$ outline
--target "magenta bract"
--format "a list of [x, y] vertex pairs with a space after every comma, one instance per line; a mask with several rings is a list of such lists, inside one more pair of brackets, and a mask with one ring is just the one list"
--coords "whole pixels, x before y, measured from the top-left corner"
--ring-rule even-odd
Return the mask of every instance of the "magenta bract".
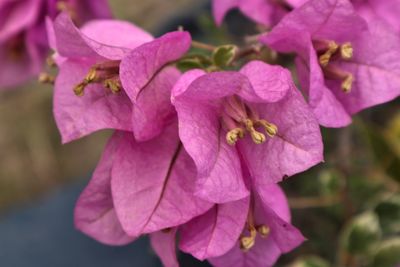
[[189, 71], [182, 76], [173, 89], [173, 102], [178, 114], [180, 138], [185, 148], [196, 163], [198, 174], [196, 195], [214, 203], [223, 203], [241, 199], [249, 195], [242, 174], [242, 165], [248, 168], [254, 184], [260, 186], [278, 182], [285, 176], [290, 176], [305, 170], [322, 161], [322, 142], [318, 124], [301, 95], [295, 87], [287, 70], [277, 66], [272, 66], [259, 61], [253, 61], [244, 66], [239, 72], [231, 71], [208, 73], [198, 70]]
[[351, 115], [369, 107], [392, 100], [400, 94], [400, 51], [400, 38], [384, 23], [378, 21], [368, 24], [354, 9], [352, 4], [346, 0], [311, 0], [289, 14], [268, 34], [260, 40], [280, 52], [295, 52], [297, 56], [296, 62], [298, 74], [303, 91], [307, 94], [309, 103], [321, 125], [328, 127], [341, 127], [347, 125], [351, 122]]
[[[173, 32], [156, 39], [146, 32], [132, 24], [124, 21], [98, 20], [86, 24], [80, 29], [76, 28], [66, 13], [59, 16], [54, 23], [53, 42], [57, 53], [56, 58], [60, 70], [56, 80], [54, 102], [54, 112], [56, 121], [64, 143], [89, 134], [94, 131], [107, 128], [134, 132], [135, 137], [139, 140], [147, 140], [158, 135], [173, 118], [174, 111], [170, 102], [170, 90], [180, 74], [175, 68], [167, 66], [168, 62], [174, 61], [185, 53], [190, 48], [190, 35], [186, 32]], [[137, 92], [134, 99], [133, 92]]]

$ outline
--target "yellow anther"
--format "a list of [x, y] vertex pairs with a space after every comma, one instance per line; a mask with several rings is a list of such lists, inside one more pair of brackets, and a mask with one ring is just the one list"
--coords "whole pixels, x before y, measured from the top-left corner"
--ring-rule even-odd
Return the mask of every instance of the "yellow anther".
[[322, 67], [326, 67], [329, 63], [332, 56], [336, 53], [339, 48], [339, 46], [336, 42], [332, 41], [330, 41], [328, 45], [328, 50], [323, 54], [319, 57], [319, 63], [320, 63]]
[[351, 91], [354, 78], [352, 74], [348, 73], [344, 79], [341, 85], [342, 90], [346, 93], [352, 92]]
[[256, 130], [255, 130], [253, 121], [249, 119], [246, 119], [244, 123], [245, 123], [247, 131], [249, 132], [254, 143], [259, 144], [265, 143], [266, 139], [265, 135], [261, 133]]
[[97, 72], [95, 68], [91, 68], [88, 73], [84, 79], [85, 82], [90, 83], [94, 81], [95, 81], [95, 80], [97, 76]]
[[348, 60], [352, 58], [353, 56], [353, 48], [351, 43], [349, 42], [345, 43], [340, 46], [340, 54], [342, 59]]
[[83, 82], [79, 83], [79, 84], [75, 86], [73, 90], [76, 96], [83, 96], [84, 94], [84, 90], [87, 85], [87, 83]]
[[265, 143], [266, 139], [265, 135], [257, 131], [251, 131], [250, 134], [254, 143], [259, 144]]
[[264, 127], [265, 130], [268, 135], [268, 136], [273, 137], [278, 133], [278, 129], [276, 125], [268, 122], [269, 121], [263, 120], [258, 120], [257, 123]]
[[49, 84], [54, 84], [55, 80], [55, 77], [47, 73], [43, 72], [42, 74], [41, 72], [38, 78], [38, 80], [40, 83]]
[[254, 227], [250, 227], [249, 232], [250, 230], [250, 236], [242, 236], [240, 239], [240, 247], [242, 251], [246, 252], [250, 250], [255, 244], [256, 234], [257, 236], [257, 231]]
[[269, 227], [265, 225], [262, 225], [257, 227], [257, 231], [261, 236], [261, 237], [265, 238], [269, 236], [270, 232], [270, 228]]
[[243, 138], [245, 133], [244, 129], [240, 128], [236, 128], [229, 131], [226, 136], [226, 140], [229, 145], [235, 145], [239, 138]]
[[103, 82], [103, 83], [105, 87], [109, 89], [115, 94], [121, 91], [122, 86], [119, 80], [117, 79], [108, 79]]

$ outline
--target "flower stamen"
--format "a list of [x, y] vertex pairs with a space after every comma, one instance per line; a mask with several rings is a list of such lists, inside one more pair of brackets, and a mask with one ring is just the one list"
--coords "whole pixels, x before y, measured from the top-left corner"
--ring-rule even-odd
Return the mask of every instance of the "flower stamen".
[[262, 238], [267, 238], [269, 236], [270, 232], [271, 231], [269, 227], [265, 225], [261, 225], [256, 227], [257, 232], [261, 235]]
[[245, 130], [241, 128], [234, 128], [228, 132], [226, 136], [226, 140], [229, 145], [235, 145], [239, 138], [243, 138], [245, 134]]
[[257, 236], [257, 231], [255, 227], [253, 226], [249, 226], [249, 228], [250, 236], [242, 236], [240, 239], [240, 247], [242, 251], [246, 252], [250, 250], [255, 244], [256, 234]]
[[108, 61], [103, 63], [92, 66], [82, 81], [75, 86], [73, 90], [77, 96], [83, 96], [85, 88], [90, 84], [94, 83], [98, 83], [103, 84], [104, 87], [111, 90], [112, 93], [117, 93], [121, 91], [122, 87], [121, 83], [119, 79], [119, 61]]
[[341, 81], [341, 88], [343, 92], [347, 93], [351, 92], [353, 81], [354, 83], [354, 76], [349, 72], [344, 71], [334, 66], [328, 66], [328, 67], [324, 69], [324, 73], [327, 78]]
[[264, 127], [265, 131], [269, 137], [274, 137], [278, 133], [278, 129], [276, 125], [268, 122], [269, 121], [263, 120], [257, 120], [256, 122], [256, 126], [260, 125]]
[[339, 46], [336, 42], [332, 41], [329, 41], [327, 49], [319, 58], [319, 63], [320, 63], [322, 67], [326, 67], [329, 63], [333, 55], [338, 51], [339, 47]]
[[349, 42], [345, 43], [340, 46], [340, 54], [342, 59], [347, 60], [351, 59], [353, 56], [353, 48], [351, 43]]
[[259, 132], [254, 128], [254, 124], [252, 120], [248, 119], [247, 118], [244, 122], [245, 126], [246, 126], [246, 130], [249, 132], [252, 139], [254, 143], [259, 144], [265, 143], [266, 139], [265, 135]]
[[106, 79], [103, 83], [104, 87], [110, 89], [112, 93], [116, 94], [117, 93], [121, 91], [122, 87], [121, 82], [118, 77], [113, 77], [115, 78]]

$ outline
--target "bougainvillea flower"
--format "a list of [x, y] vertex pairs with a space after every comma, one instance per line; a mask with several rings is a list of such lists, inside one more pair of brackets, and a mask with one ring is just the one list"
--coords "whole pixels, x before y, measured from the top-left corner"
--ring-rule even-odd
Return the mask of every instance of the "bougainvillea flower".
[[400, 1], [396, 0], [388, 0], [384, 1], [376, 0], [352, 0], [353, 3], [358, 13], [366, 19], [369, 23], [373, 24], [377, 19], [383, 21], [389, 25], [400, 35], [400, 20], [399, 16], [400, 12]]
[[250, 197], [229, 203], [215, 205], [212, 209], [205, 214], [193, 219], [188, 223], [180, 227], [180, 250], [191, 254], [201, 260], [208, 259], [215, 267], [261, 267], [272, 266], [281, 254], [292, 250], [304, 241], [304, 237], [295, 227], [290, 224], [290, 213], [285, 195], [277, 185], [271, 184], [260, 189]]
[[322, 143], [318, 123], [312, 114], [300, 93], [295, 87], [288, 71], [280, 66], [271, 66], [259, 61], [252, 61], [244, 66], [239, 72], [231, 71], [214, 72], [208, 74], [201, 70], [194, 70], [184, 73], [173, 89], [173, 102], [177, 111], [179, 122], [179, 134], [184, 147], [196, 163], [198, 174], [196, 195], [215, 203], [222, 203], [236, 200], [246, 197], [249, 193], [243, 181], [241, 164], [250, 170], [250, 175], [255, 180], [256, 187], [281, 181], [284, 176], [289, 176], [305, 170], [322, 161]]
[[400, 39], [385, 25], [378, 22], [368, 25], [363, 18], [358, 15], [349, 1], [345, 0], [311, 0], [287, 15], [272, 31], [261, 38], [262, 42], [281, 52], [297, 52], [296, 63], [300, 82], [304, 91], [307, 95], [309, 103], [321, 125], [329, 127], [341, 127], [347, 125], [351, 122], [351, 115], [369, 107], [392, 100], [400, 94]]
[[124, 244], [143, 234], [152, 233], [180, 225], [205, 212], [211, 208], [212, 204], [194, 196], [196, 173], [196, 168], [192, 160], [185, 151], [179, 141], [176, 123], [170, 126], [160, 135], [150, 141], [137, 143], [130, 132], [116, 132], [110, 140], [91, 181], [78, 200], [75, 212], [75, 223], [77, 228], [92, 237], [104, 243], [111, 244]]
[[137, 140], [146, 140], [158, 135], [169, 122], [174, 111], [170, 101], [170, 92], [173, 85], [180, 74], [177, 69], [167, 66], [168, 62], [178, 59], [189, 49], [191, 41], [190, 35], [186, 32], [170, 32], [155, 40], [151, 35], [132, 24], [127, 22], [112, 20], [94, 20], [84, 25], [80, 30], [76, 28], [67, 14], [63, 13], [54, 21], [54, 36], [53, 41], [56, 48], [59, 65], [59, 73], [55, 82], [54, 112], [56, 121], [64, 142], [70, 141], [100, 129], [111, 128], [120, 130], [133, 131]]
[[265, 26], [270, 27], [276, 24], [288, 11], [284, 3], [280, 3], [274, 0], [213, 0], [212, 4], [213, 14], [217, 25], [221, 25], [224, 18], [229, 11], [234, 8], [238, 8], [241, 12], [254, 21], [260, 24]]
[[106, 0], [86, 0], [82, 1], [72, 0], [65, 1], [49, 0], [36, 0], [16, 1], [2, 0], [0, 3], [0, 60], [1, 64], [0, 71], [0, 89], [8, 88], [22, 83], [40, 72], [49, 49], [47, 41], [45, 22], [46, 15], [53, 18], [62, 10], [66, 10], [74, 17], [76, 21], [83, 22], [95, 18], [104, 18], [111, 17], [110, 11]]

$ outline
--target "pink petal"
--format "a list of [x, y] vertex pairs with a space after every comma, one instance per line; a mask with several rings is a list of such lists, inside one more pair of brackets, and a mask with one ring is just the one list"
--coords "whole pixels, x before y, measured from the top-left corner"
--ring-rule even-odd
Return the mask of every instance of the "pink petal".
[[243, 66], [240, 72], [248, 78], [252, 86], [252, 92], [250, 92], [243, 90], [240, 92], [240, 96], [248, 101], [253, 102], [276, 102], [282, 99], [290, 88], [293, 83], [290, 72], [284, 68], [278, 66], [268, 65], [261, 61], [252, 61]]
[[171, 119], [175, 119], [175, 112], [170, 100], [171, 92], [172, 88], [179, 77], [180, 73], [178, 70], [172, 67], [167, 67], [154, 77], [154, 78], [142, 91], [133, 107], [132, 124], [135, 138], [139, 141], [146, 141], [160, 134], [166, 125], [170, 123]]
[[293, 7], [298, 7], [302, 5], [308, 1], [310, 0], [286, 0], [287, 3]]
[[[212, 72], [205, 75], [199, 77], [192, 82], [189, 87], [187, 87], [185, 91], [181, 90], [179, 98], [183, 98], [188, 99], [185, 101], [191, 100], [195, 102], [200, 101], [218, 100], [218, 99], [238, 93], [241, 91], [248, 91], [252, 90], [251, 85], [249, 81], [246, 76], [238, 72], [234, 71], [222, 71], [220, 72]], [[189, 76], [187, 76], [183, 79], [193, 79]], [[176, 101], [178, 100], [178, 96], [175, 96]]]
[[96, 169], [90, 182], [79, 198], [75, 210], [75, 226], [81, 231], [102, 243], [113, 245], [123, 245], [132, 242], [134, 238], [127, 236], [123, 230], [115, 212], [111, 194], [111, 172], [112, 166], [115, 162], [115, 153], [120, 143], [121, 139], [127, 133], [116, 132], [110, 139], [103, 153], [103, 155]]
[[117, 94], [111, 93], [101, 85], [96, 84], [90, 85], [85, 89], [85, 95], [81, 97], [76, 96], [73, 91], [74, 86], [79, 83], [83, 79], [94, 62], [89, 62], [68, 60], [61, 64], [59, 73], [57, 77], [55, 85], [54, 104], [54, 114], [57, 125], [61, 133], [63, 143], [71, 141], [89, 134], [97, 130], [110, 128], [114, 129], [131, 131], [131, 103], [123, 91]]
[[244, 227], [248, 212], [249, 204], [249, 197], [238, 201], [217, 205], [216, 205], [206, 213], [192, 220], [181, 227], [180, 249], [185, 252], [191, 254], [200, 260], [212, 257], [217, 257], [222, 255], [229, 251], [237, 242]]
[[176, 254], [176, 243], [175, 241], [176, 229], [172, 229], [165, 232], [161, 231], [150, 234], [150, 239], [151, 245], [153, 249], [162, 261], [164, 267], [179, 267], [179, 265]]
[[336, 98], [332, 92], [325, 84], [325, 79], [315, 51], [311, 43], [310, 42], [306, 60], [299, 57], [296, 60], [296, 65], [299, 75], [299, 79], [303, 90], [307, 93], [309, 104], [320, 125], [327, 127], [343, 127], [349, 125], [351, 122], [351, 118], [349, 114], [342, 105]]
[[[120, 59], [130, 52], [134, 48], [141, 44], [147, 40], [151, 41], [151, 36], [137, 27], [126, 22], [116, 21], [102, 21], [92, 22], [83, 28], [82, 32], [76, 28], [71, 19], [66, 13], [62, 13], [55, 19], [54, 26], [55, 36], [57, 47], [57, 51], [61, 56], [73, 58], [79, 58], [86, 57], [102, 59], [106, 58], [116, 60]], [[107, 35], [109, 38], [107, 42]]]
[[127, 56], [122, 60], [120, 68], [120, 75], [122, 84], [125, 90], [132, 101], [136, 102], [139, 94], [146, 85], [149, 84], [156, 74], [167, 64], [180, 58], [189, 50], [191, 43], [191, 38], [189, 32], [181, 32], [177, 31], [168, 33], [159, 38], [158, 38], [135, 49]]
[[224, 18], [229, 11], [230, 10], [236, 7], [238, 7], [239, 3], [242, 0], [213, 0], [212, 3], [212, 9], [214, 18], [217, 25], [219, 26], [221, 25]]
[[[232, 72], [216, 72], [201, 76], [199, 72], [191, 72], [183, 75], [174, 90], [179, 92], [180, 94], [174, 97], [174, 104], [178, 114], [179, 122], [179, 134], [183, 144], [188, 152], [195, 162], [197, 167], [199, 177], [205, 177], [209, 176], [215, 165], [218, 156], [219, 150], [220, 123], [218, 113], [220, 98], [234, 94], [246, 87], [252, 87], [246, 77], [240, 73], [231, 71]], [[200, 76], [191, 83], [185, 90], [183, 86], [189, 84], [187, 81], [192, 80], [195, 76]]]
[[152, 35], [142, 29], [131, 23], [127, 21], [109, 20], [98, 20], [100, 19], [90, 21], [81, 27], [81, 33], [92, 40], [104, 45], [112, 47], [119, 47], [133, 49], [143, 44], [151, 41], [154, 39]]
[[177, 97], [183, 93], [188, 89], [192, 82], [193, 82], [198, 78], [206, 74], [205, 70], [195, 69], [194, 70], [190, 70], [181, 75], [181, 76], [175, 84], [173, 88], [172, 93], [171, 102], [175, 104], [175, 98]]
[[284, 176], [290, 176], [306, 170], [315, 165], [323, 160], [323, 148], [322, 139], [318, 123], [312, 113], [299, 91], [294, 87], [292, 87], [285, 98], [278, 102], [267, 104], [252, 104], [252, 108], [259, 114], [259, 116], [276, 125], [278, 129], [278, 133], [275, 137], [267, 138], [266, 142], [260, 145], [255, 145], [249, 137], [247, 137], [238, 143], [240, 150], [243, 154], [251, 176], [254, 180], [256, 187], [278, 182], [282, 180]]
[[[265, 190], [257, 190], [260, 191], [264, 191], [262, 196], [257, 194], [255, 197], [255, 204], [254, 208], [255, 214], [255, 223], [259, 225], [262, 224], [267, 224], [271, 230], [269, 238], [273, 240], [282, 253], [287, 253], [300, 245], [305, 239], [299, 230], [289, 223], [288, 218], [282, 218], [284, 217], [288, 217], [288, 210], [287, 201], [282, 191], [277, 188], [269, 188]], [[269, 193], [272, 195], [267, 195], [264, 193]], [[271, 186], [278, 187], [277, 185], [273, 185]]]
[[158, 137], [148, 142], [136, 143], [133, 137], [125, 138], [118, 151], [112, 173], [112, 193], [117, 214], [123, 228], [129, 235], [134, 236], [176, 226], [184, 223], [208, 210], [212, 205], [193, 196], [196, 173], [194, 164], [179, 143], [176, 125], [173, 125]]
[[208, 259], [209, 262], [215, 267], [272, 267], [278, 259], [281, 254], [281, 252], [275, 243], [271, 238], [265, 239], [258, 236], [256, 239], [256, 245], [247, 252], [245, 253], [241, 250], [238, 243], [232, 248], [229, 252], [222, 256]]
[[399, 19], [398, 14], [400, 14], [400, 2], [397, 0], [388, 0], [384, 1], [378, 0], [363, 0], [359, 1], [353, 0], [353, 3], [358, 13], [363, 16], [372, 26], [376, 20], [382, 20], [390, 26], [398, 33], [400, 33], [400, 23]]
[[398, 34], [394, 34], [385, 24], [378, 21], [370, 24], [370, 31], [365, 33], [358, 41], [353, 44], [354, 48], [354, 56], [350, 61], [341, 63], [339, 67], [354, 74], [354, 81], [351, 92], [347, 94], [343, 93], [340, 88], [340, 84], [330, 81], [326, 84], [332, 89], [334, 94], [344, 107], [350, 114], [354, 114], [366, 108], [390, 101], [400, 95], [400, 38]]
[[265, 206], [273, 210], [276, 214], [278, 216], [282, 219], [287, 222], [291, 222], [291, 216], [288, 202], [286, 197], [283, 191], [279, 186], [275, 184], [268, 185], [270, 186], [265, 186], [257, 187], [256, 190], [264, 206]]
[[247, 189], [243, 179], [240, 160], [238, 156], [236, 148], [227, 144], [224, 132], [220, 132], [220, 135], [217, 153], [217, 159], [211, 171], [208, 175], [204, 176], [199, 175], [196, 182], [196, 188], [195, 195], [210, 202], [217, 203], [225, 203], [245, 198], [249, 195], [249, 191]]
[[[313, 39], [326, 40], [334, 40], [340, 43], [352, 41], [357, 39], [357, 35], [367, 28], [365, 21], [360, 16], [356, 14], [352, 5], [348, 0], [310, 0], [307, 3], [296, 9], [283, 18], [280, 22], [271, 32], [267, 38], [275, 39], [280, 35], [287, 35], [294, 31], [312, 34]], [[267, 41], [275, 49], [279, 50], [279, 48], [272, 44], [272, 42]], [[291, 38], [296, 38], [296, 36], [292, 36]]]

